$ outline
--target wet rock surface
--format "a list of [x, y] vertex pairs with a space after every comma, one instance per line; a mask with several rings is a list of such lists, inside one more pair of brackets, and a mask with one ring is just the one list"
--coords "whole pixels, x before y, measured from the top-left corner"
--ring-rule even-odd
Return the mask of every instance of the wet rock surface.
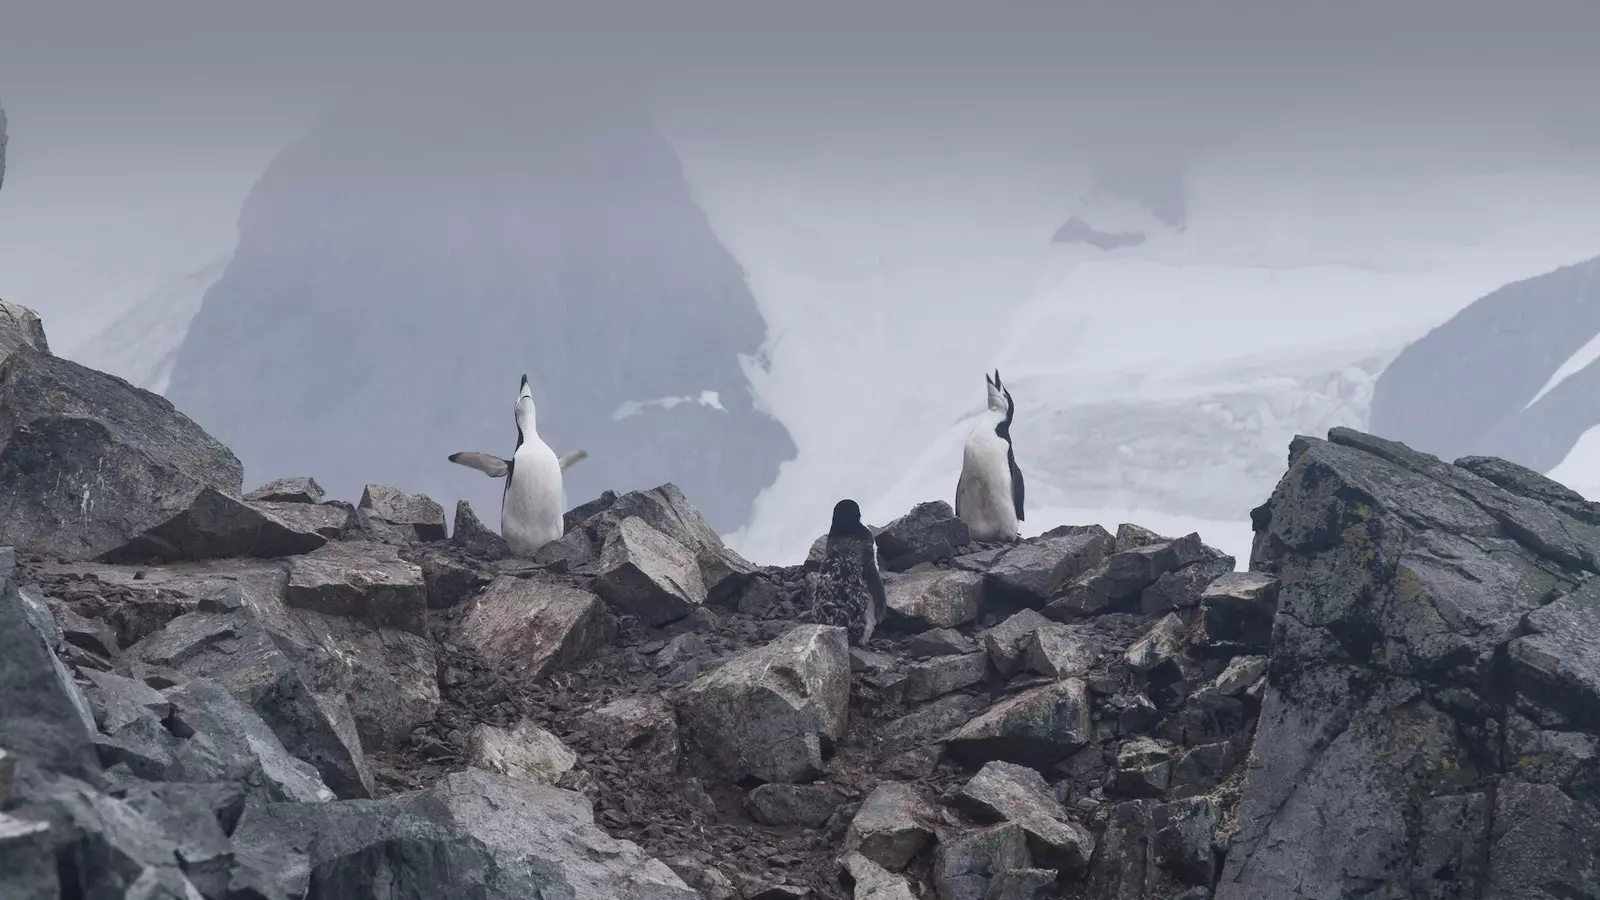
[[573, 511], [558, 550], [536, 561], [508, 559], [466, 509], [448, 542], [436, 506], [374, 491], [362, 511], [322, 501], [308, 479], [266, 486], [248, 504], [336, 510], [357, 520], [313, 531], [323, 543], [279, 558], [89, 562], [65, 553], [0, 553], [0, 896], [204, 897], [208, 900], [364, 898], [391, 884], [419, 896], [1039, 900], [1600, 897], [1600, 657], [1600, 517], [1552, 483], [1493, 459], [1448, 464], [1371, 436], [1336, 429], [1327, 441], [1298, 438], [1274, 496], [1258, 511], [1251, 573], [1191, 535], [1169, 538], [1135, 526], [1064, 528], [1011, 546], [971, 546], [936, 502], [880, 531], [879, 553], [894, 549], [889, 618], [863, 647], [847, 647], [842, 629], [806, 622], [803, 567], [759, 567], [728, 551], [675, 487], [604, 496]]

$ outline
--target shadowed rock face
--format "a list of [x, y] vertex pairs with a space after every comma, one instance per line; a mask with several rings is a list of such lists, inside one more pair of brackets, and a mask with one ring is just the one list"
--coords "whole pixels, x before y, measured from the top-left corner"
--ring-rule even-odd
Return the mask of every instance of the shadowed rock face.
[[1600, 363], [1589, 364], [1534, 401], [1540, 390], [1564, 363], [1600, 332], [1600, 262], [1598, 258], [1505, 286], [1478, 300], [1401, 352], [1376, 381], [1371, 406], [1370, 429], [1447, 458], [1466, 455], [1495, 455], [1544, 473], [1560, 463], [1587, 429], [1600, 422]]
[[332, 115], [272, 163], [244, 206], [239, 250], [203, 304], [179, 353], [167, 395], [239, 454], [253, 483], [288, 475], [313, 473], [333, 497], [353, 498], [367, 482], [384, 483], [443, 499], [468, 499], [496, 525], [503, 483], [445, 461], [456, 450], [478, 450], [510, 457], [517, 440], [512, 411], [520, 376], [527, 373], [538, 408], [538, 432], [559, 453], [582, 447], [591, 455], [566, 475], [569, 500], [674, 481], [695, 498], [714, 528], [727, 532], [747, 520], [751, 501], [795, 450], [783, 426], [754, 408], [739, 356], [756, 354], [766, 329], [736, 262], [713, 235], [673, 156], [644, 111], [632, 102], [544, 96], [522, 84], [493, 96], [474, 83], [465, 89], [360, 101]]

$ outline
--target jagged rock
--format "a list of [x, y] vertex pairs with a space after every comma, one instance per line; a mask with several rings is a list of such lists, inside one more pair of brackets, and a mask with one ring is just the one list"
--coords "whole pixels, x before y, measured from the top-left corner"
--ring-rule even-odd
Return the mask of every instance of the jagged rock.
[[920, 563], [937, 562], [954, 557], [957, 549], [971, 543], [967, 525], [955, 517], [952, 507], [944, 501], [919, 503], [904, 516], [895, 520], [878, 532], [876, 539], [882, 567], [885, 571], [902, 572]]
[[190, 782], [241, 782], [260, 785], [272, 800], [319, 802], [335, 798], [313, 766], [291, 755], [264, 720], [237, 700], [229, 690], [210, 679], [196, 678], [166, 692], [165, 696], [172, 705], [172, 733], [185, 740], [174, 753], [174, 767], [164, 780]]
[[697, 895], [661, 862], [648, 858], [631, 842], [613, 840], [595, 826], [588, 801], [578, 794], [477, 770], [449, 774], [426, 791], [371, 801], [349, 801], [321, 804], [272, 804], [249, 808], [232, 836], [238, 857], [256, 864], [271, 886], [287, 897], [372, 897], [375, 884], [405, 885], [417, 897], [473, 896], [487, 900], [505, 900], [558, 895], [577, 900], [614, 900], [625, 897], [698, 900]]
[[1161, 535], [1147, 528], [1131, 523], [1121, 523], [1118, 527], [1114, 541], [1114, 549], [1119, 552], [1169, 542], [1172, 538]]
[[1000, 760], [1043, 767], [1053, 764], [1084, 745], [1091, 736], [1090, 706], [1085, 683], [1079, 679], [1069, 679], [1029, 690], [1000, 702], [953, 733], [946, 747], [952, 756], [972, 764]]
[[667, 483], [653, 489], [616, 495], [607, 503], [604, 497], [594, 505], [597, 511], [568, 530], [586, 535], [591, 543], [602, 548], [609, 542], [609, 537], [626, 518], [636, 517], [655, 531], [690, 551], [698, 563], [705, 602], [717, 603], [736, 592], [756, 570], [755, 566], [724, 545], [720, 538], [675, 484]]
[[171, 703], [163, 694], [144, 683], [108, 672], [89, 671], [82, 673], [90, 683], [89, 699], [94, 713], [95, 724], [105, 733], [112, 734], [142, 718], [153, 715], [157, 720], [168, 718], [172, 710]]
[[1148, 800], [1124, 802], [1113, 808], [1088, 880], [1092, 896], [1128, 900], [1150, 897], [1205, 898], [1216, 879], [1216, 856], [1213, 835], [1220, 821], [1216, 805], [1210, 797], [1164, 803]]
[[1052, 624], [1051, 620], [1032, 610], [1025, 609], [1011, 616], [998, 625], [983, 632], [982, 640], [996, 669], [1002, 677], [1009, 677], [1017, 672], [1023, 664], [1027, 641], [1031, 634], [1041, 627]]
[[459, 500], [455, 508], [453, 529], [450, 539], [452, 544], [480, 557], [490, 560], [498, 560], [509, 556], [509, 549], [504, 538], [483, 524], [467, 500]]
[[1510, 642], [1508, 650], [1515, 684], [1522, 693], [1567, 716], [1575, 722], [1600, 722], [1600, 579], [1591, 579], [1561, 598], [1526, 615], [1526, 628], [1529, 633]]
[[598, 596], [549, 576], [539, 575], [526, 579], [501, 575], [474, 602], [459, 626], [458, 640], [476, 651], [489, 664], [537, 682], [557, 670], [583, 660], [613, 639], [618, 623]]
[[245, 501], [263, 501], [285, 503], [312, 504], [320, 504], [326, 495], [324, 490], [312, 477], [288, 477], [274, 480], [244, 495]]
[[392, 486], [368, 484], [364, 489], [357, 507], [358, 520], [362, 529], [373, 536], [388, 540], [433, 542], [446, 540], [446, 530], [443, 507], [424, 494], [407, 494]]
[[115, 631], [103, 622], [83, 617], [65, 603], [44, 597], [44, 602], [61, 633], [66, 646], [65, 650], [70, 654], [76, 647], [107, 661], [117, 656], [120, 651], [120, 645]]
[[1217, 579], [1232, 572], [1236, 564], [1234, 557], [1219, 553], [1215, 558], [1203, 560], [1162, 575], [1140, 593], [1140, 612], [1150, 618], [1157, 618], [1175, 610], [1191, 609], [1199, 605], [1205, 589]]
[[577, 755], [553, 735], [528, 720], [523, 720], [511, 731], [481, 724], [474, 728], [467, 741], [466, 760], [469, 766], [542, 784], [553, 785], [577, 764]]
[[691, 549], [653, 528], [639, 517], [629, 517], [620, 521], [606, 539], [597, 566], [598, 574], [594, 583], [596, 592], [621, 613], [638, 617], [645, 624], [660, 625], [683, 617], [706, 601], [707, 593], [697, 558]]
[[888, 871], [860, 853], [851, 853], [846, 856], [842, 864], [852, 883], [852, 900], [918, 900], [905, 878]]
[[340, 796], [370, 797], [373, 785], [354, 718], [344, 698], [316, 693], [290, 658], [278, 647], [269, 631], [249, 608], [231, 613], [190, 613], [173, 620], [168, 626], [128, 650], [129, 657], [151, 664], [176, 669], [191, 679], [212, 678], [262, 718], [291, 754], [312, 764], [330, 789]]
[[338, 508], [261, 502], [246, 502], [212, 488], [201, 489], [185, 510], [97, 556], [100, 561], [121, 564], [248, 557], [274, 558], [311, 552], [342, 534], [348, 519]]
[[1149, 631], [1126, 651], [1125, 659], [1129, 667], [1138, 672], [1147, 672], [1178, 657], [1182, 652], [1187, 627], [1177, 613], [1171, 613], [1152, 626]]
[[[20, 348], [46, 355], [50, 353], [48, 343], [41, 319], [35, 311], [25, 306], [0, 300], [0, 364], [4, 363], [7, 357]], [[0, 148], [3, 148], [3, 136], [0, 136]]]
[[1125, 742], [1118, 750], [1113, 788], [1119, 793], [1125, 796], [1137, 798], [1159, 797], [1165, 794], [1171, 783], [1172, 771], [1172, 750], [1157, 740], [1141, 737]]
[[956, 795], [956, 804], [982, 823], [1006, 821], [1020, 825], [1026, 833], [1032, 857], [1064, 871], [1075, 872], [1085, 868], [1093, 854], [1095, 840], [1086, 829], [1071, 820], [1041, 775], [1035, 769], [1004, 762], [989, 762]]
[[[34, 778], [10, 813], [18, 819], [48, 823], [53, 862], [61, 887], [79, 896], [179, 900], [192, 900], [200, 895], [178, 869], [177, 848], [160, 827], [122, 801], [101, 793], [80, 781], [64, 778]], [[0, 880], [11, 873], [0, 869]]]
[[692, 683], [685, 691], [679, 705], [680, 722], [697, 748], [735, 780], [748, 775], [768, 782], [802, 782], [821, 772], [823, 744], [842, 737], [849, 718], [850, 671], [846, 632], [841, 627], [806, 625], [794, 628], [767, 645], [745, 652]]
[[991, 879], [984, 900], [1032, 900], [1040, 890], [1055, 883], [1058, 877], [1058, 871], [1051, 869], [1015, 869], [1000, 872]]
[[668, 866], [686, 882], [690, 887], [699, 892], [703, 900], [739, 900], [741, 894], [727, 875], [712, 866], [704, 865], [691, 857], [681, 856], [667, 861]]
[[186, 512], [207, 488], [236, 497], [241, 489], [242, 467], [233, 454], [157, 395], [136, 388], [119, 379], [49, 355], [17, 347], [0, 364], [0, 483], [8, 487], [0, 496], [0, 546], [12, 545], [50, 555], [77, 558], [96, 557]]
[[1202, 593], [1201, 629], [1196, 642], [1214, 651], [1220, 649], [1230, 652], [1263, 652], [1269, 647], [1272, 627], [1276, 611], [1279, 586], [1276, 578], [1257, 572], [1227, 573], [1213, 581]]
[[1180, 538], [1126, 549], [1118, 545], [1118, 551], [1068, 584], [1060, 598], [1052, 601], [1046, 608], [1047, 615], [1065, 621], [1134, 606], [1140, 595], [1163, 575], [1219, 555], [1202, 543], [1197, 532]]
[[[31, 616], [16, 585], [13, 556], [8, 549], [0, 548], [0, 732], [6, 748], [59, 772], [89, 780], [97, 778], [100, 768], [92, 740], [94, 720], [67, 670], [52, 651], [47, 635], [39, 629], [37, 614]], [[47, 612], [41, 617], [54, 625]]]
[[[1507, 703], [1559, 722], [1562, 714], [1519, 692], [1534, 681], [1525, 663], [1506, 662], [1535, 612], [1558, 603], [1589, 576], [1600, 540], [1595, 527], [1548, 504], [1396, 443], [1336, 428], [1325, 441], [1300, 436], [1291, 444], [1289, 468], [1267, 504], [1251, 513], [1257, 530], [1251, 566], [1280, 580], [1269, 671], [1234, 834], [1217, 890], [1217, 900], [1268, 900], [1292, 882], [1306, 896], [1337, 895], [1353, 883], [1382, 884], [1395, 877], [1394, 862], [1444, 854], [1416, 825], [1451, 808], [1451, 829], [1462, 835], [1491, 835], [1485, 847], [1468, 853], [1486, 861], [1481, 880], [1470, 869], [1454, 873], [1449, 889], [1460, 896], [1558, 897], [1600, 894], [1600, 871], [1564, 862], [1594, 857], [1581, 836], [1595, 833], [1591, 812], [1551, 785], [1528, 784], [1517, 765], [1501, 768], [1500, 718]], [[1459, 801], [1486, 783], [1496, 784], [1493, 804]], [[1593, 717], [1566, 722], [1563, 728], [1594, 734]]]
[[761, 785], [752, 790], [747, 797], [747, 805], [753, 818], [762, 824], [774, 826], [790, 825], [811, 828], [819, 827], [828, 820], [845, 799], [835, 786], [824, 784], [799, 785], [774, 783]]
[[1077, 625], [1041, 624], [1023, 640], [1023, 664], [1028, 670], [1059, 679], [1086, 675], [1100, 652], [1096, 641]]
[[0, 895], [10, 900], [59, 900], [61, 888], [56, 868], [51, 830], [48, 822], [21, 819], [0, 813]]
[[844, 841], [845, 853], [857, 852], [878, 865], [892, 872], [902, 871], [933, 836], [931, 824], [936, 818], [935, 810], [913, 785], [890, 781], [879, 784], [867, 797], [851, 822]]
[[905, 679], [901, 686], [901, 697], [905, 702], [912, 703], [929, 700], [982, 681], [988, 670], [988, 657], [985, 653], [976, 652], [957, 656], [940, 657], [908, 666], [905, 671]]
[[907, 653], [917, 656], [935, 657], [971, 653], [979, 649], [972, 639], [951, 628], [936, 628], [915, 635], [907, 641], [906, 647]]
[[1065, 584], [1101, 562], [1111, 544], [1111, 535], [1097, 525], [1081, 531], [1070, 526], [1024, 542], [1009, 550], [988, 569], [985, 582], [987, 591], [1005, 602], [1035, 606], [1056, 594]]
[[670, 774], [676, 769], [681, 751], [677, 715], [671, 704], [659, 696], [654, 695], [619, 699], [582, 715], [580, 725], [604, 746], [628, 750], [632, 755], [634, 765], [659, 774]]
[[356, 620], [376, 627], [393, 628], [420, 634], [424, 631], [428, 598], [421, 567], [399, 557], [393, 548], [369, 543], [337, 543], [291, 560], [285, 598], [288, 606]]
[[987, 900], [993, 879], [1008, 872], [1029, 870], [1033, 867], [1026, 834], [1021, 825], [1008, 822], [986, 827], [957, 836], [940, 836], [935, 857], [934, 874], [935, 889], [940, 900]]
[[977, 619], [982, 599], [982, 575], [961, 570], [934, 570], [885, 576], [886, 603], [888, 611], [886, 625], [903, 629], [921, 629], [959, 626]]
[[245, 793], [235, 784], [216, 783], [212, 784], [180, 784], [142, 785], [130, 790], [124, 798], [127, 805], [156, 825], [174, 842], [179, 867], [191, 883], [206, 897], [227, 896], [234, 859], [224, 822], [230, 827], [244, 810]]

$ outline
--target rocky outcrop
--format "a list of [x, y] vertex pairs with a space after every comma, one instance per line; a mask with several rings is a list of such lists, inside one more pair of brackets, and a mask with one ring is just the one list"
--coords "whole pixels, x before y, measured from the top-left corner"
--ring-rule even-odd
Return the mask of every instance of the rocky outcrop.
[[1384, 369], [1373, 390], [1369, 428], [1420, 450], [1450, 458], [1472, 455], [1500, 457], [1543, 473], [1562, 462], [1584, 432], [1600, 422], [1600, 362], [1591, 361], [1566, 374], [1560, 383], [1545, 391], [1546, 385], [1600, 330], [1600, 259], [1593, 259], [1503, 286], [1473, 303], [1408, 346]]
[[1594, 867], [1600, 819], [1589, 783], [1600, 738], [1600, 699], [1591, 582], [1600, 567], [1600, 514], [1586, 503], [1558, 508], [1543, 498], [1563, 496], [1558, 487], [1529, 470], [1464, 460], [1455, 466], [1388, 440], [1337, 429], [1325, 441], [1301, 437], [1291, 449], [1289, 470], [1267, 504], [1258, 510], [1253, 566], [1280, 579], [1260, 727], [1217, 897], [1231, 899], [1279, 897], [1288, 882], [1309, 896], [1347, 896], [1353, 885], [1386, 886], [1397, 895], [1556, 898], [1600, 894], [1600, 871]]
[[570, 512], [568, 534], [538, 560], [509, 559], [489, 540], [438, 540], [442, 511], [428, 500], [373, 490], [363, 507], [324, 503], [309, 480], [271, 485], [241, 502], [344, 513], [314, 550], [162, 564], [21, 554], [0, 555], [0, 895], [326, 900], [401, 889], [425, 896], [663, 897], [996, 900], [1182, 898], [1332, 897], [1564, 899], [1599, 895], [1600, 506], [1506, 461], [1471, 457], [1452, 465], [1373, 436], [1335, 429], [1327, 440], [1297, 439], [1278, 490], [1253, 516], [1258, 536], [1248, 573], [1193, 535], [1163, 536], [1135, 526], [1066, 528], [1010, 546], [961, 544], [941, 506], [927, 503], [879, 534], [909, 566], [888, 576], [891, 616], [862, 646], [849, 647], [842, 629], [806, 621], [805, 566], [759, 567], [729, 552], [675, 486], [603, 496]]
[[[708, 226], [671, 151], [637, 103], [598, 101], [593, 81], [580, 104], [565, 89], [509, 78], [432, 75], [428, 84], [394, 85], [387, 96], [363, 96], [336, 110], [274, 160], [245, 201], [237, 250], [195, 315], [173, 369], [167, 396], [240, 454], [253, 478], [312, 472], [333, 496], [355, 498], [367, 483], [386, 483], [448, 501], [463, 499], [497, 520], [503, 484], [444, 462], [448, 454], [468, 448], [509, 455], [516, 441], [511, 415], [518, 377], [526, 371], [539, 406], [538, 429], [558, 452], [584, 448], [590, 457], [566, 473], [567, 495], [575, 500], [673, 482], [682, 486], [721, 532], [734, 531], [749, 518], [752, 501], [796, 450], [784, 427], [756, 407], [740, 358], [757, 355], [768, 331], [739, 267]], [[448, 372], [430, 363], [443, 349], [453, 361]], [[626, 365], [590, 365], [598, 359], [628, 360]]]

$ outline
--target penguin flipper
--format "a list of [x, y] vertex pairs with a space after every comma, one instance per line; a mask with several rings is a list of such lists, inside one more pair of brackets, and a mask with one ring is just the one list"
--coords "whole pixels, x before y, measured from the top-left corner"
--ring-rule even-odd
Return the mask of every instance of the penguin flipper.
[[510, 461], [492, 455], [473, 451], [454, 453], [448, 457], [449, 461], [482, 472], [493, 479], [507, 476], [510, 468]]
[[1016, 517], [1019, 521], [1025, 521], [1024, 510], [1024, 496], [1025, 492], [1023, 475], [1015, 460], [1014, 452], [1008, 448], [1008, 462], [1011, 478], [1012, 495]]
[[560, 456], [558, 460], [561, 470], [564, 471], [589, 456], [585, 450], [579, 449], [567, 453]]
[[961, 497], [963, 493], [967, 477], [967, 471], [964, 465], [958, 481], [954, 503], [954, 515], [959, 519], [961, 515]]

